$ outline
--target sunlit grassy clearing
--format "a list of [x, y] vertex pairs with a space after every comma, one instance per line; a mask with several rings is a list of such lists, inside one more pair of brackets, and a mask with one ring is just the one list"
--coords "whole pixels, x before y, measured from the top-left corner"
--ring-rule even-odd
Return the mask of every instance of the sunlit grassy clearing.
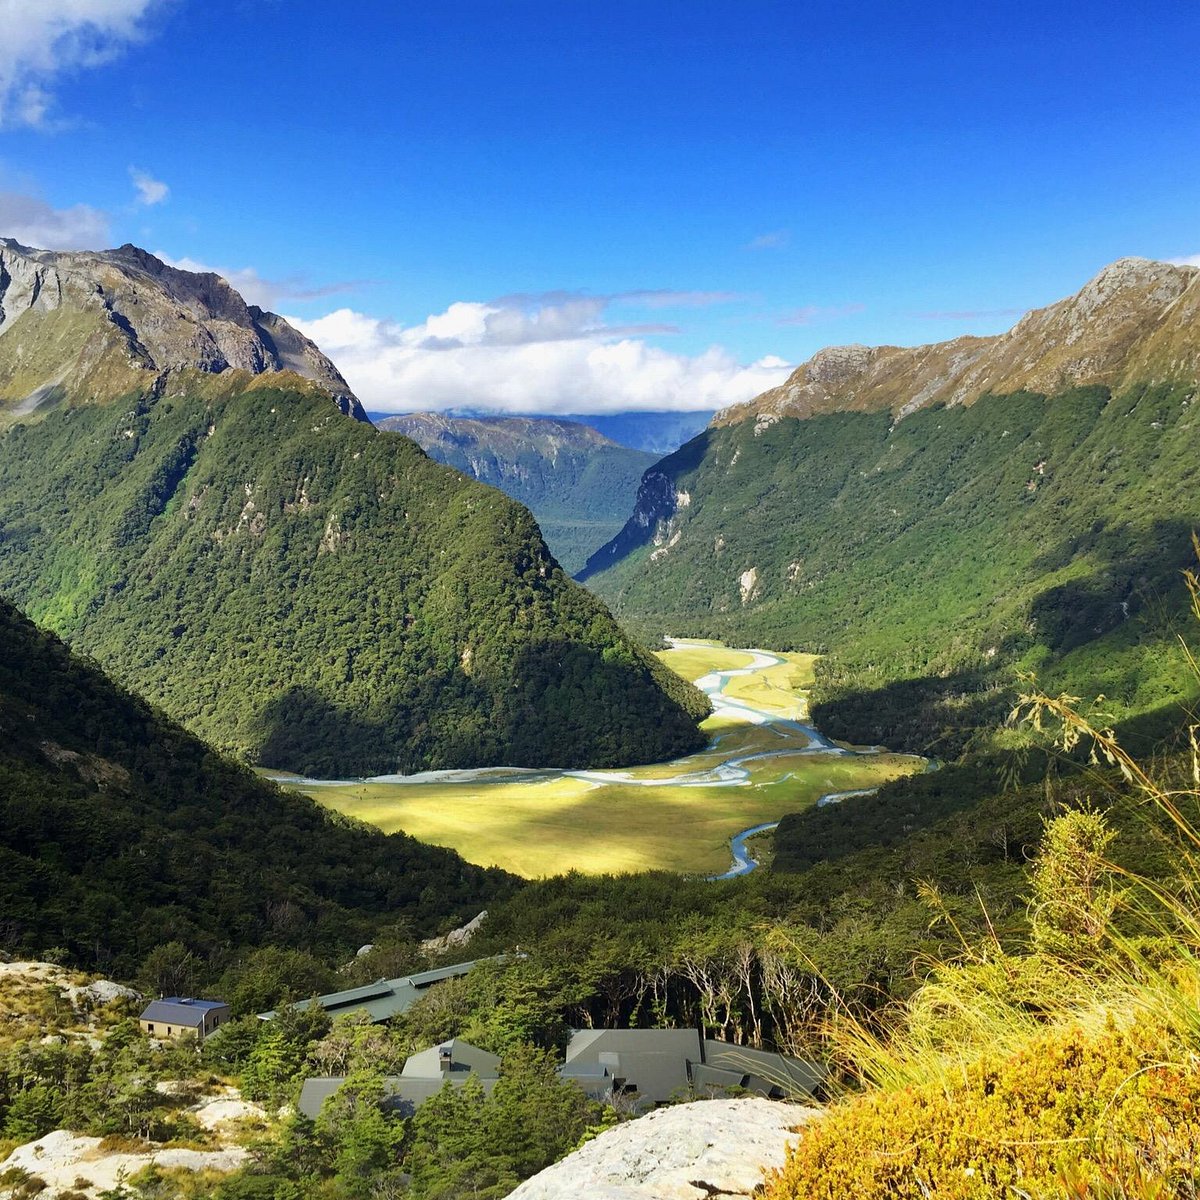
[[601, 785], [571, 778], [505, 783], [353, 784], [315, 788], [310, 793], [331, 807], [390, 831], [401, 830], [422, 840], [454, 848], [474, 863], [500, 866], [530, 878], [572, 870], [593, 873], [663, 869], [709, 873], [724, 870], [730, 863], [729, 839], [743, 829], [810, 806], [821, 794], [873, 786], [919, 767], [918, 760], [889, 754], [867, 759], [796, 754], [750, 764], [754, 786], [725, 785], [699, 788], [673, 785], [642, 787], [627, 782]]
[[804, 750], [810, 743], [809, 738], [798, 729], [782, 726], [757, 726], [735, 718], [711, 717], [702, 726], [714, 740], [709, 749], [673, 762], [636, 767], [595, 774], [613, 775], [635, 780], [669, 779], [682, 774], [710, 770], [732, 758], [782, 750]]
[[658, 652], [657, 657], [679, 675], [692, 682], [714, 671], [726, 671], [748, 667], [753, 661], [750, 655], [742, 651], [729, 649], [716, 642], [687, 643], [678, 648]]
[[811, 686], [814, 680], [814, 666], [817, 656], [810, 654], [788, 653], [779, 655], [787, 660], [780, 665], [766, 668], [751, 675], [732, 678], [724, 689], [724, 694], [731, 699], [743, 701], [759, 709], [777, 713], [785, 717], [800, 718], [807, 716], [807, 705], [803, 696], [798, 694]]
[[[863, 789], [921, 768], [921, 760], [891, 754], [867, 758], [805, 753], [810, 739], [790, 725], [756, 725], [732, 716], [711, 717], [705, 725], [715, 744], [707, 750], [677, 762], [594, 773], [586, 780], [565, 776], [542, 779], [439, 781], [420, 783], [352, 783], [308, 789], [322, 803], [388, 831], [403, 831], [424, 841], [453, 847], [474, 863], [500, 866], [530, 878], [572, 870], [590, 873], [668, 869], [709, 874], [723, 871], [730, 863], [729, 839], [744, 829], [808, 807], [825, 793]], [[750, 703], [792, 716], [802, 699], [787, 689], [810, 680], [812, 655], [788, 655], [786, 663], [743, 678]], [[739, 669], [752, 663], [750, 655], [713, 643], [662, 652], [663, 662], [693, 680], [717, 670]], [[744, 763], [750, 783], [722, 782], [701, 787], [655, 782], [710, 772], [726, 762], [768, 754]]]
[[[723, 693], [731, 699], [743, 701], [757, 708], [791, 718], [801, 718], [806, 715], [807, 707], [804, 697], [797, 694], [813, 684], [816, 655], [811, 654], [771, 651], [787, 661], [779, 665], [763, 668], [750, 675], [735, 677], [727, 682]], [[658, 657], [676, 673], [693, 682], [712, 672], [743, 669], [754, 661], [747, 652], [727, 649], [721, 642], [707, 641], [686, 644], [682, 647], [659, 652]]]

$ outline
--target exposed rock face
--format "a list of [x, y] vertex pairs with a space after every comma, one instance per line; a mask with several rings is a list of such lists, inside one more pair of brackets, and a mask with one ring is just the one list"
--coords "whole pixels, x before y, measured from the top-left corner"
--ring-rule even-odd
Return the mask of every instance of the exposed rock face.
[[253, 375], [288, 370], [323, 387], [342, 411], [364, 421], [367, 417], [342, 376], [318, 348], [280, 317], [248, 304], [221, 276], [178, 270], [130, 244], [104, 252], [56, 252], [33, 249], [0, 237], [0, 411], [22, 418], [68, 398], [74, 403], [103, 402], [132, 391], [143, 391], [167, 370], [192, 369], [212, 375], [239, 369]]
[[1004, 394], [1025, 389], [1050, 394], [1081, 384], [1102, 384], [1116, 388], [1131, 380], [1156, 382], [1196, 374], [1200, 367], [1200, 337], [1195, 336], [1200, 310], [1200, 269], [1127, 257], [1109, 265], [1072, 297], [1026, 314], [1008, 333], [992, 337], [964, 337], [914, 348], [850, 346], [826, 348], [796, 369], [785, 383], [748, 402], [716, 413], [713, 425], [729, 425], [751, 418], [764, 427], [780, 417], [800, 418], [837, 411], [892, 411], [898, 419], [931, 403], [968, 404], [987, 393]]
[[510, 1200], [686, 1200], [705, 1200], [709, 1197], [750, 1197], [762, 1182], [764, 1169], [783, 1166], [786, 1147], [796, 1139], [796, 1130], [820, 1115], [820, 1110], [756, 1099], [703, 1101], [661, 1109], [607, 1131], [565, 1159], [534, 1176], [511, 1193]]
[[241, 1167], [249, 1158], [248, 1151], [235, 1145], [209, 1151], [169, 1148], [147, 1142], [146, 1153], [108, 1152], [101, 1149], [102, 1138], [74, 1134], [64, 1130], [56, 1130], [33, 1142], [17, 1147], [3, 1163], [5, 1170], [22, 1169], [46, 1186], [39, 1193], [48, 1200], [66, 1194], [94, 1197], [104, 1191], [112, 1191], [125, 1179], [139, 1172], [152, 1163], [163, 1169], [182, 1169], [199, 1172], [229, 1173]]
[[575, 576], [582, 581], [603, 570], [624, 556], [630, 546], [651, 540], [659, 549], [669, 545], [674, 530], [673, 519], [680, 501], [671, 476], [656, 468], [649, 468], [641, 478], [633, 513], [620, 533], [589, 558], [583, 570]]
[[94, 979], [83, 983], [79, 973], [51, 963], [35, 961], [14, 961], [0, 964], [0, 987], [19, 994], [22, 990], [50, 987], [59, 990], [82, 1020], [91, 1009], [124, 999], [141, 1000], [141, 994], [134, 989], [106, 979]]
[[463, 926], [457, 928], [442, 936], [424, 940], [421, 944], [421, 949], [429, 953], [439, 953], [466, 945], [482, 927], [488, 916], [488, 910], [483, 910]]

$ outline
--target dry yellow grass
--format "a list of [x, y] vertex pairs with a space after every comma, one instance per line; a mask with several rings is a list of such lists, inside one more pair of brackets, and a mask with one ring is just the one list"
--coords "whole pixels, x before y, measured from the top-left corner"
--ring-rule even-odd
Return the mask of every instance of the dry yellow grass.
[[751, 704], [757, 708], [791, 718], [803, 718], [807, 716], [807, 702], [804, 694], [814, 681], [814, 665], [818, 656], [810, 654], [781, 653], [777, 656], [786, 659], [781, 664], [763, 669], [748, 676], [737, 677], [729, 681], [724, 692], [729, 698]]

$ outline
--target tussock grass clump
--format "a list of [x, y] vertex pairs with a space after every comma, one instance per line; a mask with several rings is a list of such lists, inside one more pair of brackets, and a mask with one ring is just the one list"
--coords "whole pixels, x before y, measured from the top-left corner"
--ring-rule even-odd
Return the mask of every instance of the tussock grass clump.
[[863, 1200], [937, 1197], [941, 1200], [981, 1200], [986, 1197], [1144, 1197], [1193, 1196], [1200, 1166], [1200, 1062], [1190, 1053], [1179, 1062], [1179, 1046], [1170, 1031], [1134, 1022], [1122, 1029], [1113, 1020], [1101, 1031], [1059, 1027], [1046, 1029], [1014, 1054], [982, 1054], [952, 1085], [943, 1080], [878, 1091], [834, 1110], [825, 1121], [812, 1125], [768, 1188], [768, 1200]]

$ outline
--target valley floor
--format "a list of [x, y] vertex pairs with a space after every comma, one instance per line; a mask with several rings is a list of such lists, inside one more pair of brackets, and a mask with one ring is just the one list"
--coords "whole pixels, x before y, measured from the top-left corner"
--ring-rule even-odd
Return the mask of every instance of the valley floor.
[[714, 713], [703, 726], [713, 739], [705, 751], [673, 762], [623, 770], [535, 770], [496, 768], [341, 781], [280, 779], [337, 810], [392, 832], [399, 830], [427, 842], [452, 847], [471, 862], [499, 866], [531, 879], [572, 870], [590, 874], [661, 869], [716, 875], [729, 869], [731, 840], [744, 831], [777, 822], [783, 815], [923, 769], [926, 760], [877, 749], [857, 750], [833, 744], [807, 722], [806, 688], [811, 682], [813, 656], [727, 648], [719, 643], [677, 639], [659, 657], [680, 675], [696, 683], [713, 699]]

